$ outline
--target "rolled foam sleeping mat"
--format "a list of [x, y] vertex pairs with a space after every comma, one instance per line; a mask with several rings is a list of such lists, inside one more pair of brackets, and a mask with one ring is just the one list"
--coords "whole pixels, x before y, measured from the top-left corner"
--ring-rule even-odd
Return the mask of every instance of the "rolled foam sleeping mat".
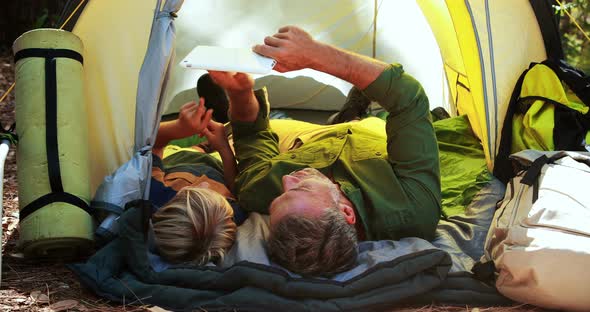
[[19, 139], [17, 150], [17, 168], [20, 214], [19, 244], [26, 257], [70, 258], [86, 253], [93, 244], [93, 224], [88, 204], [90, 200], [90, 176], [88, 154], [87, 113], [84, 99], [82, 43], [78, 37], [70, 32], [54, 29], [37, 29], [23, 34], [13, 43], [16, 77], [16, 128]]

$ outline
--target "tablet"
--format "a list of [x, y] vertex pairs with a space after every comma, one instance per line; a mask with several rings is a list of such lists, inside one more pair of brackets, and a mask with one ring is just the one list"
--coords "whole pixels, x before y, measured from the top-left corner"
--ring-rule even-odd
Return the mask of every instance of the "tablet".
[[265, 74], [270, 72], [276, 63], [274, 59], [263, 56], [254, 52], [249, 48], [229, 48], [213, 46], [196, 46], [179, 64], [186, 68], [223, 71], [242, 72], [257, 74]]

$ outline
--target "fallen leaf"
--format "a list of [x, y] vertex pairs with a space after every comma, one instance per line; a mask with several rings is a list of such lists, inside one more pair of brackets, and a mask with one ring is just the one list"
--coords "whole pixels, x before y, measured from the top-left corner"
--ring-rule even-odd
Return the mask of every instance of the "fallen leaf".
[[157, 306], [154, 306], [147, 309], [147, 310], [151, 312], [169, 312], [169, 310], [164, 309]]
[[76, 307], [77, 310], [81, 312], [89, 311], [89, 310], [86, 306], [82, 305], [80, 305]]
[[38, 303], [42, 303], [45, 304], [49, 303], [49, 298], [48, 296], [44, 294], [40, 294], [39, 298], [37, 300]]
[[35, 302], [43, 304], [45, 303], [49, 303], [49, 297], [45, 294], [40, 291], [35, 291], [31, 292], [30, 296]]
[[24, 259], [25, 258], [23, 253], [19, 252], [11, 252], [7, 254], [9, 255], [9, 256], [13, 258], [22, 259]]
[[63, 300], [50, 305], [49, 307], [50, 311], [57, 312], [72, 309], [77, 306], [79, 302], [75, 300]]

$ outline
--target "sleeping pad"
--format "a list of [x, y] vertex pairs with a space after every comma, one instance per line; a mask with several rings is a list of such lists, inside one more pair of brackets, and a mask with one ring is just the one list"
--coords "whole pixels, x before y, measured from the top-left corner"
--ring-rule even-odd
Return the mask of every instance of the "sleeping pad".
[[[470, 172], [467, 176], [455, 175], [460, 182], [452, 183], [453, 188], [471, 186], [468, 192], [446, 192], [461, 199], [448, 201], [450, 209], [439, 225], [436, 239], [432, 242], [412, 237], [399, 240], [367, 241], [360, 243], [357, 266], [330, 279], [304, 277], [291, 273], [268, 260], [264, 248], [265, 237], [268, 233], [268, 217], [252, 212], [245, 223], [239, 227], [237, 240], [221, 266], [172, 266], [162, 269], [155, 269], [148, 242], [147, 218], [149, 209], [130, 208], [120, 218], [121, 235], [100, 250], [85, 263], [68, 266], [79, 276], [83, 284], [94, 290], [97, 294], [115, 301], [141, 305], [151, 304], [172, 310], [241, 311], [378, 311], [402, 305], [428, 305], [433, 303], [483, 305], [501, 305], [512, 303], [497, 293], [493, 286], [486, 285], [474, 279], [469, 271], [472, 265], [483, 253], [483, 243], [497, 200], [503, 196], [502, 184], [491, 178], [485, 167], [483, 152], [477, 153], [479, 141], [463, 137], [473, 137], [466, 118], [458, 117], [435, 122], [435, 129], [440, 129], [440, 140], [452, 140], [441, 149], [441, 164], [460, 161], [460, 157], [466, 157], [464, 169]], [[451, 171], [457, 171], [459, 165], [455, 164]], [[464, 145], [473, 152], [467, 154]]]

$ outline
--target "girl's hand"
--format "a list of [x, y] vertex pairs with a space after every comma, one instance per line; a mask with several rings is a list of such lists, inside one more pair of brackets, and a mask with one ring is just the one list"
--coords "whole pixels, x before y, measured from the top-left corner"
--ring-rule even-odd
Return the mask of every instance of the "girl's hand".
[[179, 133], [179, 137], [187, 137], [196, 134], [202, 135], [212, 117], [213, 110], [211, 109], [207, 110], [204, 105], [204, 99], [200, 97], [198, 105], [195, 101], [184, 104], [180, 109], [178, 118], [176, 122], [177, 130]]
[[202, 132], [206, 137], [211, 147], [215, 150], [221, 152], [231, 150], [227, 138], [227, 134], [226, 134], [224, 125], [218, 122], [212, 121], [214, 120], [209, 120], [206, 128]]

